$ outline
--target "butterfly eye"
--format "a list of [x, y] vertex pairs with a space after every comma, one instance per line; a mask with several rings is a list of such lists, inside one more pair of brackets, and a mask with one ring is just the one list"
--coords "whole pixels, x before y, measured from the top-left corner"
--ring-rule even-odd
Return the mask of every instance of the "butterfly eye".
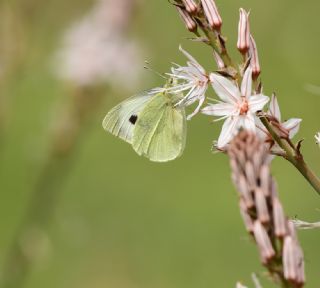
[[134, 125], [136, 122], [138, 118], [138, 116], [136, 115], [131, 115], [129, 119], [129, 122]]

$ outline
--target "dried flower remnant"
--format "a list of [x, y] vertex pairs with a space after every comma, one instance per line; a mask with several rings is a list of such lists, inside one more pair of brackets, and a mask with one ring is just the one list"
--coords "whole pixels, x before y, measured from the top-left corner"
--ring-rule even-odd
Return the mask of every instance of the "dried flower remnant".
[[298, 219], [292, 219], [291, 221], [295, 226], [298, 229], [305, 230], [309, 229], [313, 229], [320, 228], [320, 222], [308, 222]]
[[188, 58], [187, 66], [181, 66], [177, 65], [171, 68], [171, 73], [167, 74], [179, 83], [169, 90], [174, 93], [180, 93], [186, 91], [188, 91], [186, 95], [176, 104], [179, 106], [187, 106], [191, 105], [198, 100], [199, 104], [193, 113], [188, 116], [188, 120], [189, 120], [200, 111], [201, 107], [204, 102], [206, 97], [205, 94], [207, 90], [209, 83], [209, 78], [204, 68], [187, 52], [180, 47], [180, 51]]
[[[250, 131], [243, 130], [234, 138], [228, 147], [228, 154], [230, 158], [232, 173], [232, 178], [236, 187], [239, 192], [240, 204], [240, 210], [247, 230], [253, 237], [258, 247], [260, 253], [261, 261], [268, 270], [275, 282], [283, 284], [283, 287], [303, 287], [305, 280], [303, 258], [303, 253], [299, 245], [298, 240], [293, 225], [285, 216], [279, 199], [276, 192], [275, 183], [269, 172], [270, 159], [268, 151], [261, 140], [254, 134]], [[244, 193], [243, 193], [245, 185], [251, 199], [256, 199], [252, 204], [248, 205]], [[261, 208], [262, 204], [263, 216], [261, 218]], [[255, 169], [247, 169], [247, 167], [255, 167]], [[267, 212], [268, 218], [264, 215]]]
[[135, 41], [129, 40], [126, 34], [126, 30], [128, 27], [128, 20], [135, 1], [127, 0], [114, 1], [112, 0], [100, 0], [96, 5], [92, 11], [66, 33], [63, 46], [57, 54], [59, 66], [57, 68], [59, 76], [64, 79], [69, 80], [80, 86], [93, 85], [106, 82], [118, 87], [129, 88], [136, 85], [140, 75], [139, 71], [140, 63], [139, 47]]
[[204, 10], [204, 13], [206, 17], [210, 27], [214, 30], [220, 30], [220, 29], [222, 25], [222, 19], [219, 13], [218, 9], [214, 0], [201, 0], [202, 6]]
[[256, 118], [255, 114], [258, 110], [262, 110], [265, 104], [269, 101], [268, 97], [262, 94], [252, 95], [252, 70], [249, 66], [245, 73], [242, 81], [240, 90], [235, 84], [228, 79], [220, 75], [213, 73], [210, 74], [210, 78], [213, 88], [222, 101], [217, 104], [211, 104], [203, 109], [202, 110], [203, 114], [222, 117], [220, 119], [226, 119], [223, 125], [222, 130], [217, 143], [218, 148], [222, 148], [229, 143], [241, 127], [254, 132], [256, 131]]
[[246, 54], [248, 51], [250, 47], [250, 36], [249, 17], [249, 13], [247, 12], [242, 8], [241, 7], [239, 11], [240, 13], [238, 28], [238, 36], [237, 47], [239, 51], [243, 54]]

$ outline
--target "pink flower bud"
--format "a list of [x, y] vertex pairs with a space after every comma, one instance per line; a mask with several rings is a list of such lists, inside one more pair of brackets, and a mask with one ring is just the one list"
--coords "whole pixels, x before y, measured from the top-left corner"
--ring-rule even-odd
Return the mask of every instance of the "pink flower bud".
[[283, 255], [284, 275], [284, 276], [287, 280], [291, 280], [291, 281], [296, 279], [298, 275], [297, 276], [296, 265], [296, 261], [295, 244], [293, 239], [289, 236], [286, 236], [284, 240]]
[[260, 253], [262, 262], [265, 264], [266, 263], [272, 258], [275, 256], [275, 252], [272, 245], [269, 237], [265, 229], [262, 224], [258, 221], [255, 221], [254, 226], [254, 231], [253, 229], [255, 239], [257, 243]]
[[257, 188], [255, 192], [255, 199], [257, 212], [259, 221], [264, 224], [269, 222], [270, 220], [270, 218], [267, 204], [266, 199], [263, 192], [260, 188]]
[[182, 0], [183, 3], [187, 11], [188, 12], [192, 14], [196, 13], [198, 9], [197, 4], [192, 0]]
[[249, 53], [250, 59], [251, 57], [250, 63], [252, 70], [252, 74], [253, 78], [257, 78], [261, 72], [261, 70], [258, 55], [257, 47], [254, 39], [252, 35], [250, 35], [250, 46]]
[[282, 238], [286, 235], [288, 230], [287, 227], [287, 220], [284, 214], [283, 208], [278, 198], [274, 197], [273, 200], [273, 216], [275, 231], [275, 235], [278, 237]]
[[220, 30], [220, 28], [222, 24], [222, 20], [214, 0], [201, 0], [202, 5], [204, 10], [205, 15], [211, 28], [215, 30]]
[[222, 59], [219, 54], [215, 51], [213, 51], [213, 55], [216, 62], [218, 68], [221, 69], [225, 68], [225, 65]]
[[191, 32], [192, 32], [196, 31], [197, 27], [197, 23], [196, 23], [188, 12], [184, 9], [178, 6], [176, 6], [179, 13], [187, 29]]
[[237, 47], [239, 51], [243, 54], [247, 53], [250, 47], [250, 36], [249, 17], [249, 13], [247, 13], [244, 9], [240, 8], [240, 15], [238, 27], [238, 36]]

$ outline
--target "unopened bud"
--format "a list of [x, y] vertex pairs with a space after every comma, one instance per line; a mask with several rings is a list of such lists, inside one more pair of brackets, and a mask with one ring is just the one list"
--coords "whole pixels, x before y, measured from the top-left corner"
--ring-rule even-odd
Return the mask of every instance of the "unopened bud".
[[261, 72], [261, 71], [258, 54], [256, 43], [252, 35], [250, 35], [250, 46], [249, 53], [250, 59], [251, 57], [250, 63], [252, 70], [252, 74], [253, 78], [257, 78]]
[[257, 212], [259, 221], [264, 224], [269, 222], [270, 220], [270, 219], [267, 202], [263, 192], [260, 188], [257, 188], [255, 192], [255, 199]]
[[298, 287], [302, 287], [305, 281], [303, 253], [297, 241], [294, 240], [291, 236], [287, 236], [284, 240], [283, 253], [284, 278], [294, 283]]
[[197, 27], [197, 23], [196, 23], [188, 12], [184, 9], [178, 6], [176, 6], [179, 13], [187, 29], [191, 32], [192, 32], [196, 31]]
[[287, 233], [287, 220], [284, 214], [283, 208], [278, 198], [274, 197], [273, 198], [273, 216], [275, 231], [275, 235], [280, 238], [283, 238]]
[[248, 13], [242, 8], [240, 8], [240, 15], [238, 27], [238, 36], [237, 47], [239, 51], [243, 54], [247, 53], [250, 47], [250, 36], [249, 17], [249, 13]]
[[254, 226], [254, 231], [253, 229], [255, 239], [259, 248], [261, 259], [264, 264], [268, 262], [269, 260], [275, 256], [275, 252], [271, 243], [271, 241], [265, 229], [262, 224], [258, 221], [255, 221]]
[[222, 59], [219, 54], [215, 51], [213, 51], [213, 55], [218, 68], [221, 69], [225, 68], [225, 65]]
[[220, 30], [220, 28], [222, 24], [222, 20], [216, 5], [214, 0], [201, 0], [202, 5], [204, 10], [205, 15], [211, 28], [215, 30]]
[[182, 0], [183, 3], [187, 11], [188, 12], [192, 14], [196, 13], [198, 9], [197, 4], [192, 0]]

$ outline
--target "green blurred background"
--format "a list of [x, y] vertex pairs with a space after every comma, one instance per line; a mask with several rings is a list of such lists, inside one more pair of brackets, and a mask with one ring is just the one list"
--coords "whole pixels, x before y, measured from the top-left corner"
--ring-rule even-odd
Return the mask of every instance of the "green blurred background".
[[[35, 262], [24, 287], [66, 288], [78, 287], [154, 288], [158, 287], [177, 288], [233, 287], [239, 279], [251, 287], [250, 272], [263, 273], [256, 248], [247, 235], [239, 215], [236, 193], [231, 183], [228, 161], [225, 155], [212, 154], [210, 150], [212, 141], [217, 138], [221, 123], [212, 126], [209, 118], [199, 115], [188, 123], [187, 147], [182, 157], [170, 163], [156, 164], [137, 156], [129, 145], [104, 132], [100, 124], [107, 111], [121, 100], [138, 91], [122, 91], [120, 87], [112, 92], [106, 88], [99, 108], [88, 117], [68, 172], [61, 180], [54, 215], [45, 231], [46, 239], [43, 255]], [[6, 254], [25, 215], [27, 207], [51, 145], [50, 128], [60, 117], [59, 111], [69, 103], [69, 85], [55, 77], [51, 66], [52, 58], [59, 46], [66, 29], [90, 10], [94, 2], [87, 0], [58, 0], [52, 1], [30, 0], [2, 0], [1, 23], [7, 34], [0, 42], [2, 48], [8, 45], [15, 66], [1, 82], [2, 135], [0, 149], [0, 228], [0, 265], [4, 264]], [[320, 174], [320, 151], [315, 145], [313, 136], [320, 127], [319, 114], [320, 94], [311, 94], [305, 86], [309, 84], [320, 85], [320, 50], [319, 1], [268, 1], [217, 1], [224, 21], [223, 32], [228, 38], [228, 48], [238, 58], [235, 47], [239, 5], [251, 11], [251, 28], [259, 49], [265, 94], [277, 93], [284, 119], [292, 117], [304, 118], [297, 138], [304, 138], [303, 151], [309, 164]], [[130, 33], [144, 45], [143, 58], [151, 61], [153, 67], [162, 72], [168, 71], [171, 62], [186, 63], [178, 49], [180, 43], [207, 68], [215, 69], [210, 49], [186, 40], [190, 35], [184, 28], [174, 8], [166, 1], [153, 0], [140, 3]], [[289, 216], [315, 222], [320, 219], [320, 198], [290, 164], [281, 159], [273, 161], [273, 173], [278, 182], [280, 197]], [[306, 259], [307, 287], [320, 287], [320, 237], [318, 231], [301, 231], [299, 235]], [[162, 79], [144, 71], [139, 91], [162, 84]], [[264, 287], [273, 287], [270, 282], [263, 280]]]

